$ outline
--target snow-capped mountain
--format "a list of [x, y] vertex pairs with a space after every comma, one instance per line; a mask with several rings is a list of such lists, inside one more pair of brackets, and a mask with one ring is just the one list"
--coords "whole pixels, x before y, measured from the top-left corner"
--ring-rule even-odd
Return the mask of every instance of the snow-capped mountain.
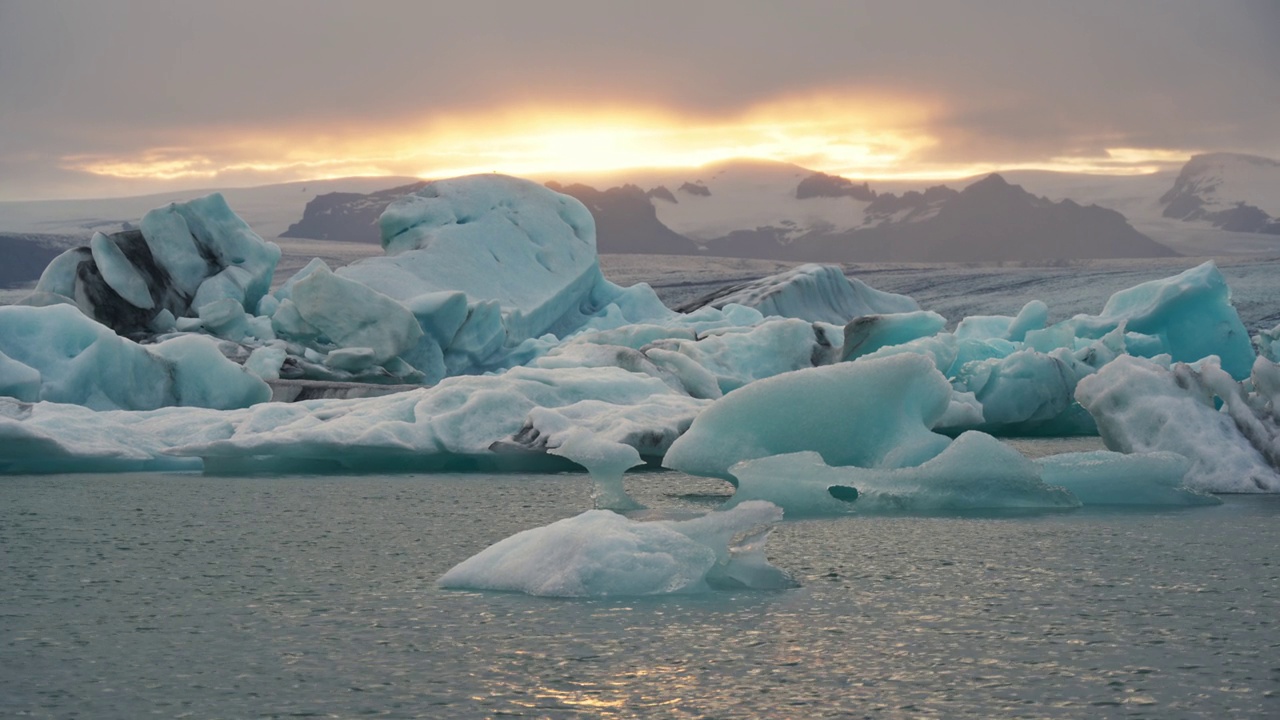
[[[1066, 200], [1058, 202], [1033, 195], [995, 175], [967, 184], [964, 190], [937, 186], [897, 193], [879, 193], [869, 185], [783, 163], [756, 161], [728, 161], [689, 171], [642, 174], [634, 182], [602, 190], [583, 184], [547, 184], [584, 202], [596, 218], [598, 247], [605, 253], [703, 254], [716, 256], [826, 262], [875, 261], [984, 261], [1166, 256], [1174, 253], [1133, 228], [1119, 212]], [[283, 234], [288, 237], [378, 242], [376, 218], [389, 201], [416, 188], [412, 184], [368, 194], [336, 193], [318, 196], [307, 205], [303, 218]]]
[[1193, 156], [1183, 168], [1171, 189], [1160, 198], [1164, 216], [1184, 221], [1206, 223], [1222, 230], [1280, 235], [1280, 162], [1261, 157], [1228, 153], [1213, 153]]

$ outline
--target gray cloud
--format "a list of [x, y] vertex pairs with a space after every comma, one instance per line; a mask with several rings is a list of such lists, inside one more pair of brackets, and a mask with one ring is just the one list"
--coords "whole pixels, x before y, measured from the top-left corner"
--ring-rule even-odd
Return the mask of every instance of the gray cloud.
[[943, 140], [925, 160], [1010, 162], [1125, 145], [1220, 149], [1280, 155], [1280, 40], [1280, 5], [1266, 0], [1206, 3], [1198, 0], [1043, 2], [672, 2], [620, 3], [560, 0], [467, 3], [250, 1], [118, 3], [0, 0], [0, 193], [11, 197], [15, 186], [66, 182], [57, 159], [68, 154], [126, 153], [183, 141], [196, 131], [392, 123], [450, 112], [480, 111], [514, 102], [638, 103], [711, 116], [730, 114], [778, 96], [825, 88], [886, 91], [936, 100], [946, 109], [931, 128]]

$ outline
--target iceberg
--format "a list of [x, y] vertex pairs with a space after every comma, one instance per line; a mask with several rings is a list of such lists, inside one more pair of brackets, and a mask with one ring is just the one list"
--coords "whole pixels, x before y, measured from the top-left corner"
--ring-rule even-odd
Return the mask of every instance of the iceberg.
[[137, 338], [147, 337], [156, 333], [156, 320], [164, 312], [171, 318], [195, 317], [203, 306], [224, 299], [232, 299], [242, 308], [254, 308], [268, 290], [280, 253], [279, 247], [260, 238], [227, 205], [220, 193], [150, 211], [142, 220], [139, 228], [109, 235], [95, 233], [87, 248], [72, 249], [55, 259], [43, 272], [35, 294], [51, 294], [68, 300], [86, 314], [122, 335]]
[[938, 455], [914, 467], [885, 468], [863, 467], [831, 467], [815, 451], [777, 455], [739, 463], [730, 470], [738, 479], [737, 490], [726, 506], [764, 500], [781, 506], [789, 518], [833, 515], [928, 514], [1007, 510], [1055, 510], [1079, 507], [1081, 503], [1070, 491], [1044, 483], [1036, 466], [1015, 450], [988, 435], [970, 431], [960, 436]]
[[1149, 357], [1167, 353], [1174, 361], [1193, 362], [1212, 355], [1220, 357], [1222, 368], [1238, 380], [1248, 378], [1255, 355], [1250, 339], [1230, 299], [1230, 290], [1220, 272], [1211, 260], [1170, 278], [1150, 281], [1116, 293], [1108, 300], [1101, 313], [1095, 316], [1080, 315], [1042, 330], [1033, 330], [1026, 333], [1026, 345], [1044, 353], [1062, 346], [1074, 350], [1121, 328], [1121, 332], [1154, 338], [1155, 342], [1145, 343], [1143, 348], [1131, 347], [1128, 352]]
[[[1077, 399], [1093, 418], [1108, 449], [1128, 454], [1166, 451], [1181, 455], [1192, 462], [1185, 481], [1188, 488], [1211, 492], [1246, 493], [1280, 491], [1280, 479], [1274, 415], [1269, 415], [1266, 398], [1248, 394], [1218, 363], [1216, 356], [1204, 360], [1196, 367], [1183, 363], [1170, 364], [1123, 355], [1079, 382], [1075, 393]], [[1254, 386], [1269, 387], [1269, 371], [1276, 366], [1263, 359], [1257, 360]]]
[[608, 300], [597, 291], [621, 290], [607, 286], [598, 266], [594, 219], [579, 201], [529, 181], [501, 175], [477, 175], [431, 183], [413, 194], [392, 202], [378, 220], [387, 256], [368, 258], [339, 269], [336, 275], [371, 287], [403, 303], [423, 294], [450, 291], [463, 291], [470, 302], [496, 302], [496, 311], [484, 324], [475, 319], [472, 334], [498, 334], [506, 347], [551, 332], [560, 335], [579, 326]]
[[503, 591], [550, 597], [617, 597], [706, 592], [727, 589], [783, 589], [797, 586], [787, 573], [769, 564], [764, 555], [764, 544], [771, 527], [782, 519], [782, 510], [768, 503], [756, 502], [690, 520], [640, 522], [606, 510], [594, 510], [541, 527], [527, 530], [498, 542], [447, 571], [437, 582], [443, 588]]

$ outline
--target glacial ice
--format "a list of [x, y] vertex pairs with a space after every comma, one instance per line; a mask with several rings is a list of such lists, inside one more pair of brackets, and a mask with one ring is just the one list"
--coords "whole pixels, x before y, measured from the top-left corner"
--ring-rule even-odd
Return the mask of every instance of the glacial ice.
[[844, 327], [844, 337], [840, 359], [846, 361], [869, 355], [882, 348], [900, 345], [922, 338], [935, 336], [946, 327], [946, 319], [936, 313], [928, 311], [915, 311], [906, 313], [865, 315], [852, 320]]
[[700, 413], [687, 432], [674, 442], [663, 461], [665, 466], [693, 474], [731, 479], [730, 466], [745, 460], [809, 450], [817, 452], [828, 464], [886, 468], [906, 467], [919, 464], [937, 455], [952, 441], [931, 430], [949, 409], [953, 388], [926, 357], [910, 354], [878, 359], [868, 359], [796, 371], [754, 382], [722, 397]]
[[743, 502], [764, 500], [782, 506], [788, 518], [848, 514], [868, 515], [905, 513], [926, 514], [1002, 510], [1047, 510], [1079, 507], [1081, 503], [1071, 492], [1042, 482], [1038, 467], [1015, 450], [989, 435], [976, 432], [964, 433], [934, 457], [912, 467], [832, 467], [813, 451], [771, 456], [739, 463], [730, 470], [738, 478], [738, 489], [727, 505], [731, 507]]
[[1184, 487], [1184, 479], [1192, 463], [1182, 455], [1166, 452], [1128, 454], [1106, 451], [1054, 454], [1035, 461], [1045, 483], [1067, 489], [1085, 505], [1170, 506], [1219, 505], [1222, 501], [1211, 495]]
[[[57, 448], [47, 467], [32, 455], [4, 472], [64, 472], [65, 459], [79, 455], [128, 457], [134, 470], [150, 462], [164, 469], [176, 457], [215, 473], [549, 469], [566, 470], [575, 466], [552, 452], [570, 443], [560, 454], [599, 471], [609, 471], [614, 457], [602, 457], [603, 466], [582, 451], [626, 453], [619, 445], [630, 446], [641, 459], [656, 462], [707, 402], [676, 392], [660, 380], [612, 367], [561, 369], [517, 368], [500, 375], [455, 377], [432, 387], [375, 397], [258, 404], [248, 408], [218, 412], [166, 407], [146, 412], [93, 412], [81, 406], [41, 402], [22, 412], [0, 413], [1, 437], [22, 437]], [[4, 468], [10, 445], [0, 445], [0, 469]], [[589, 433], [590, 445], [583, 446], [583, 431]]]
[[777, 316], [842, 325], [859, 316], [878, 314], [908, 313], [920, 309], [915, 300], [907, 296], [880, 291], [855, 278], [847, 278], [840, 266], [805, 264], [765, 278], [726, 288], [695, 303], [718, 308], [735, 304], [756, 309], [766, 316]]
[[[1263, 394], [1249, 394], [1219, 364], [1215, 356], [1202, 360], [1198, 368], [1184, 363], [1168, 364], [1124, 355], [1105, 365], [1100, 371], [1081, 380], [1075, 392], [1080, 404], [1091, 414], [1108, 449], [1124, 453], [1173, 452], [1188, 458], [1193, 463], [1185, 482], [1189, 488], [1213, 492], [1280, 492], [1280, 453], [1274, 404]], [[1264, 359], [1258, 359], [1252, 385], [1269, 388], [1269, 375], [1275, 365]]]
[[785, 589], [796, 585], [785, 572], [769, 564], [764, 555], [764, 544], [771, 527], [782, 519], [782, 510], [768, 503], [756, 502], [690, 520], [640, 522], [606, 510], [592, 510], [545, 526], [523, 531], [492, 545], [446, 572], [437, 582], [443, 588], [520, 592], [545, 597], [618, 597], [701, 592], [722, 589]]
[[[437, 182], [389, 207], [380, 222], [387, 255], [333, 271], [318, 259], [268, 294], [280, 249], [259, 239], [216, 195], [151, 211], [136, 230], [101, 236], [53, 261], [24, 307], [0, 308], [0, 392], [15, 399], [4, 407], [0, 471], [53, 471], [65, 467], [200, 468], [216, 472], [585, 466], [594, 476], [599, 507], [630, 508], [621, 480], [626, 469], [644, 461], [729, 479], [736, 463], [814, 450], [825, 464], [900, 480], [932, 471], [982, 439], [949, 440], [975, 428], [997, 434], [1101, 433], [1110, 447], [1131, 452], [1168, 449], [1190, 459], [1189, 486], [1203, 490], [1279, 491], [1276, 402], [1280, 402], [1280, 370], [1265, 358], [1276, 356], [1280, 328], [1247, 338], [1221, 275], [1212, 263], [1114, 294], [1100, 313], [1049, 323], [1049, 307], [1033, 299], [1015, 316], [971, 316], [947, 332], [947, 320], [907, 298], [873, 290], [831, 266], [808, 265], [727, 291], [687, 314], [666, 309], [647, 285], [619, 288], [603, 278], [595, 252], [594, 223], [581, 203], [531, 182], [490, 174]], [[264, 401], [270, 391], [260, 379], [437, 384], [400, 395], [198, 412], [165, 408], [176, 403], [233, 409]], [[1145, 492], [1164, 493], [1173, 461], [1136, 458], [1061, 461], [1051, 472], [1143, 475]], [[93, 413], [59, 403], [145, 411]], [[1235, 450], [1195, 436], [1204, 427]], [[853, 505], [874, 506], [870, 485]], [[1106, 493], [1078, 477], [1082, 494]]]
[[[271, 391], [263, 381], [224, 357], [209, 338], [193, 336], [180, 337], [145, 347], [120, 336], [66, 304], [44, 307], [0, 306], [0, 351], [9, 361], [0, 365], [0, 387], [13, 386], [22, 390], [12, 396], [28, 401], [43, 400], [58, 403], [71, 403], [95, 409], [149, 410], [169, 406], [235, 408], [269, 400]], [[32, 377], [39, 377], [39, 393], [32, 398]]]

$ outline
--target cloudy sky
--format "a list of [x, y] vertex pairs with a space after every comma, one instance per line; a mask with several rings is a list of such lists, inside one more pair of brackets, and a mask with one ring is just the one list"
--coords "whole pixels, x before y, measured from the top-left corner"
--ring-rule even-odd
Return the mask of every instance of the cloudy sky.
[[434, 177], [494, 170], [543, 178], [651, 166], [692, 166], [730, 157], [769, 157], [855, 178], [958, 177], [998, 168], [1031, 167], [1097, 172], [1134, 172], [1178, 164], [1195, 151], [1226, 150], [1280, 157], [1280, 3], [1270, 0], [867, 2], [519, 0], [325, 2], [318, 0], [118, 1], [0, 0], [0, 200], [121, 195], [190, 187], [223, 187], [325, 177], [378, 174]]

